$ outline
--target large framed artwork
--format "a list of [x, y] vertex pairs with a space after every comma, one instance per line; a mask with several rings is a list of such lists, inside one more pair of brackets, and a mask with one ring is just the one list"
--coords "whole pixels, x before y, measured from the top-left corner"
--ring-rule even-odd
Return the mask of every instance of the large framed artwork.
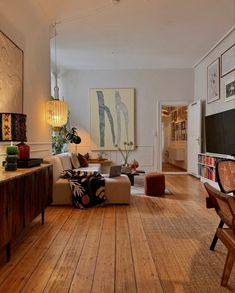
[[231, 72], [235, 70], [235, 44], [234, 44], [224, 52], [221, 56], [221, 77], [223, 77]]
[[134, 146], [134, 96], [135, 92], [133, 88], [119, 89], [120, 88], [114, 89], [94, 88], [90, 90], [90, 103], [91, 109], [90, 113], [91, 117], [91, 137], [93, 141], [96, 145], [98, 150], [102, 149], [105, 150], [116, 150], [115, 144], [119, 146], [123, 148], [124, 142], [133, 142], [133, 148]]
[[215, 61], [210, 64], [207, 68], [207, 103], [210, 103], [215, 101], [219, 99], [220, 97], [220, 72], [219, 59], [218, 57]]
[[13, 42], [0, 30], [0, 112], [23, 113], [23, 51]]

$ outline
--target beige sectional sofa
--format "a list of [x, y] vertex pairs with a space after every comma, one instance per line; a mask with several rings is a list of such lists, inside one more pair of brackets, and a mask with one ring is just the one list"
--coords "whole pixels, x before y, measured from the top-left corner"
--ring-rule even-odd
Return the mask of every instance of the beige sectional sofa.
[[[60, 175], [63, 170], [73, 169], [71, 161], [71, 153], [65, 153], [56, 155], [44, 158], [44, 162], [51, 163], [53, 166], [53, 205], [72, 205], [72, 194], [69, 182], [67, 179], [60, 178]], [[123, 175], [113, 178], [109, 178], [105, 174], [105, 194], [107, 199], [105, 203], [114, 204], [128, 204], [130, 200], [130, 189], [131, 187], [130, 182], [127, 176]], [[87, 171], [96, 171], [100, 172], [101, 168], [101, 164], [88, 164], [88, 167], [80, 167], [76, 170]]]

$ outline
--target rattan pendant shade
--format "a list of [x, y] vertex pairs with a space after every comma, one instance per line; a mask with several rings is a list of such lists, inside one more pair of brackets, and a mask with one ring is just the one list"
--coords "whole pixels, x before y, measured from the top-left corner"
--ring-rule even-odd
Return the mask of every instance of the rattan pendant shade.
[[46, 111], [47, 115], [47, 123], [53, 127], [60, 127], [66, 124], [67, 122], [68, 109], [67, 104], [63, 101], [55, 99], [55, 100], [48, 101], [46, 107], [47, 107]]

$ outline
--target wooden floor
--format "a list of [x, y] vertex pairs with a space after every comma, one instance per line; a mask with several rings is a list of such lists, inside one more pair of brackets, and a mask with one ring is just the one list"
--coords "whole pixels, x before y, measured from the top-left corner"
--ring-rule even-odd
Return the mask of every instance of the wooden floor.
[[40, 225], [40, 217], [34, 221], [14, 248], [11, 261], [0, 265], [0, 292], [108, 292], [142, 292], [146, 293], [153, 292], [235, 292], [235, 267], [230, 278], [229, 287], [225, 289], [220, 286], [220, 282], [226, 255], [226, 251], [220, 242], [217, 246], [215, 252], [211, 252], [208, 248], [214, 232], [219, 220], [214, 211], [205, 209], [205, 192], [201, 184], [198, 180], [186, 175], [167, 175], [167, 187], [175, 194], [164, 197], [149, 197], [138, 195], [132, 197], [130, 206], [109, 206], [84, 210], [56, 207], [48, 208], [46, 214], [46, 222], [44, 226]]
[[184, 169], [175, 165], [168, 163], [164, 163], [163, 161], [162, 166], [162, 171], [165, 172], [185, 172], [188, 171]]

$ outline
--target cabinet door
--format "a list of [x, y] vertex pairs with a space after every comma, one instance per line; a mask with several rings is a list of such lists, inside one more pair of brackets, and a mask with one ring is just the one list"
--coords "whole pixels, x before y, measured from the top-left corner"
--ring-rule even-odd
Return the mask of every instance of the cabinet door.
[[10, 222], [9, 213], [8, 208], [9, 210], [9, 205], [7, 193], [7, 184], [6, 182], [2, 182], [1, 184], [0, 182], [0, 230], [1, 228], [0, 235], [0, 247], [2, 247], [6, 245], [9, 241], [10, 240], [11, 232]]
[[11, 211], [12, 223], [12, 237], [14, 238], [22, 231], [25, 226], [24, 213], [24, 185], [25, 187], [24, 180], [24, 176], [23, 176], [16, 178], [8, 182], [8, 191], [9, 203], [12, 207]]
[[24, 198], [24, 213], [25, 221], [26, 225], [32, 221], [41, 213], [42, 209], [42, 200], [41, 196], [44, 184], [43, 179], [43, 170], [39, 170], [35, 172], [30, 174], [25, 175], [25, 179]]
[[35, 212], [34, 211], [35, 200], [34, 199], [34, 192], [33, 192], [35, 177], [32, 175], [34, 174], [26, 174], [24, 178], [25, 183], [24, 192], [24, 213], [25, 223], [26, 225], [33, 221]]
[[52, 203], [52, 197], [53, 179], [53, 171], [52, 166], [50, 166], [48, 167], [43, 169], [43, 186], [44, 188], [42, 196], [42, 208], [44, 209], [49, 205]]

